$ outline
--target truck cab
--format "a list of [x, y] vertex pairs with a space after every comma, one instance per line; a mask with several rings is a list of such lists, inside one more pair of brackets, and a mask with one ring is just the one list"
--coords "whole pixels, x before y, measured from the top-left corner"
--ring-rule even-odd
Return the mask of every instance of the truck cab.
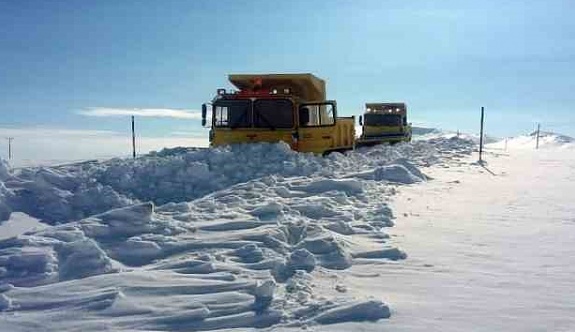
[[285, 141], [293, 150], [324, 154], [334, 151], [342, 151], [352, 149], [354, 145], [354, 117], [347, 118], [337, 117], [337, 106], [335, 101], [325, 99], [325, 82], [311, 74], [241, 74], [239, 75], [229, 75], [229, 81], [239, 90], [230, 92], [219, 88], [211, 104], [202, 106], [203, 124], [207, 124], [207, 113], [211, 112], [210, 146], [245, 143]]
[[358, 141], [357, 145], [372, 145], [384, 143], [388, 143], [407, 142], [411, 141], [412, 131], [411, 124], [407, 122], [407, 107], [405, 103], [366, 103], [364, 115], [360, 117], [360, 124], [362, 127], [362, 133]]

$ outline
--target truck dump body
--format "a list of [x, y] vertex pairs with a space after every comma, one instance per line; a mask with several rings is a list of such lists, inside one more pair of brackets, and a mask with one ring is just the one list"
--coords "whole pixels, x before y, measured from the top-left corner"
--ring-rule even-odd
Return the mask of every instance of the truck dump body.
[[357, 142], [358, 146], [374, 145], [384, 143], [409, 142], [411, 139], [411, 126], [407, 121], [407, 108], [405, 103], [365, 103], [366, 110], [363, 116], [362, 129], [362, 134], [360, 138]]
[[210, 140], [211, 146], [258, 142], [274, 142], [283, 141], [289, 144], [295, 151], [323, 153], [353, 149], [355, 134], [354, 118], [338, 118], [335, 101], [326, 100], [326, 86], [325, 81], [311, 74], [229, 74], [229, 80], [239, 91], [228, 93], [220, 88], [212, 104], [212, 122]]
[[324, 101], [326, 98], [326, 88], [325, 81], [311, 74], [268, 74], [264, 75], [246, 74], [233, 74], [228, 77], [230, 82], [241, 91], [269, 90], [274, 89], [281, 93], [285, 88], [290, 89], [290, 94], [298, 97], [306, 101]]

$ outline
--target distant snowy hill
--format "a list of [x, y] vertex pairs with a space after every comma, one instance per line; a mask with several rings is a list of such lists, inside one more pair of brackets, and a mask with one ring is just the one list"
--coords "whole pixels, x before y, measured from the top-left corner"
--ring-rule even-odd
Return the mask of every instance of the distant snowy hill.
[[[434, 128], [417, 127], [413, 127], [413, 140], [426, 140], [438, 138], [447, 138], [458, 137], [462, 139], [470, 140], [478, 144], [479, 142], [479, 135], [477, 135], [460, 132], [451, 131]], [[485, 142], [488, 143], [495, 142], [498, 140], [496, 138], [489, 136], [485, 136]]]
[[[501, 140], [488, 146], [492, 148], [503, 149], [506, 147], [509, 149], [532, 149], [536, 147], [537, 137], [537, 133], [533, 131], [533, 133], [510, 138], [506, 140]], [[568, 136], [552, 132], [540, 132], [539, 143], [539, 148], [575, 148], [575, 138]]]
[[412, 132], [413, 136], [418, 136], [434, 134], [440, 134], [443, 132], [440, 130], [435, 128], [431, 128], [419, 127], [414, 126], [413, 128], [412, 126]]

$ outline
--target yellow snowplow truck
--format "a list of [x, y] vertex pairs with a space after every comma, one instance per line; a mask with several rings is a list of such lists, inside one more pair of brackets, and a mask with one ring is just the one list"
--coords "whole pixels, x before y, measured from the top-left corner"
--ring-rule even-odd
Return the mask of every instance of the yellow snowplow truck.
[[209, 111], [211, 115], [210, 146], [216, 146], [243, 143], [284, 141], [297, 151], [326, 154], [335, 151], [353, 150], [355, 138], [354, 117], [337, 117], [337, 106], [335, 101], [326, 100], [325, 81], [311, 74], [241, 74], [237, 75], [229, 75], [229, 80], [239, 91], [228, 91], [220, 88], [211, 103], [202, 105], [202, 125], [206, 126]]
[[411, 123], [407, 123], [407, 108], [405, 103], [365, 103], [365, 113], [359, 118], [359, 122], [362, 127], [362, 133], [356, 144], [358, 146], [367, 146], [385, 143], [407, 142], [411, 141], [412, 133]]

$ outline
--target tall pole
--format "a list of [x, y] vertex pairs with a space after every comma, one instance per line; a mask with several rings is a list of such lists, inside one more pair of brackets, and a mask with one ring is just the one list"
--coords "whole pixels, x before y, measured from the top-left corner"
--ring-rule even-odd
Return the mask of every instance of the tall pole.
[[536, 139], [536, 148], [537, 150], [539, 146], [540, 130], [540, 124], [539, 122], [537, 126]]
[[9, 137], [7, 138], [8, 142], [8, 159], [11, 160], [12, 158], [12, 147], [11, 149], [12, 142], [14, 139], [13, 137]]
[[483, 143], [483, 137], [484, 119], [484, 107], [481, 107], [481, 117], [480, 134], [480, 138], [479, 157], [479, 161], [482, 162]]
[[132, 156], [133, 154], [133, 159], [137, 158], [136, 157], [135, 137], [135, 125], [134, 116], [131, 116], [132, 135], [132, 145], [133, 151]]

